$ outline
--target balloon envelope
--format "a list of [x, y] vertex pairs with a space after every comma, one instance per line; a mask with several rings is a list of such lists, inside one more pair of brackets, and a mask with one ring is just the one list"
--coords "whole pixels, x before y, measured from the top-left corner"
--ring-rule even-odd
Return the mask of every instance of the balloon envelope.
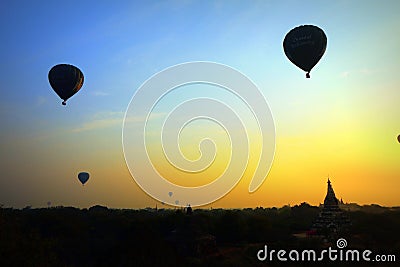
[[52, 88], [63, 101], [63, 105], [65, 105], [67, 100], [80, 90], [83, 84], [84, 78], [83, 74], [80, 69], [72, 65], [66, 64], [60, 64], [52, 67], [48, 75], [49, 82]]
[[295, 28], [290, 31], [285, 37], [283, 44], [284, 51], [289, 60], [298, 67], [303, 70], [307, 72], [307, 78], [309, 78], [309, 73], [314, 66], [316, 65], [323, 55], [326, 49], [327, 43], [327, 38], [323, 30], [316, 26], [310, 25], [304, 25]]
[[88, 181], [89, 177], [89, 173], [85, 172], [81, 172], [78, 174], [78, 178], [79, 180], [82, 184], [83, 185]]
[[398, 135], [397, 139], [400, 144], [400, 135]]

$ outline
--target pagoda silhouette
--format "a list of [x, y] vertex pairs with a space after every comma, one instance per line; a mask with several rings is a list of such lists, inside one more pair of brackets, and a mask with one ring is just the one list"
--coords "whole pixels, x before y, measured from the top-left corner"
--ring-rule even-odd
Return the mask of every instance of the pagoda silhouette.
[[340, 209], [339, 205], [339, 201], [336, 197], [332, 186], [329, 177], [328, 179], [327, 194], [324, 201], [323, 207], [317, 218], [311, 228], [311, 230], [319, 234], [323, 235], [327, 237], [335, 238], [340, 234], [347, 230], [350, 225], [350, 221], [344, 212]]

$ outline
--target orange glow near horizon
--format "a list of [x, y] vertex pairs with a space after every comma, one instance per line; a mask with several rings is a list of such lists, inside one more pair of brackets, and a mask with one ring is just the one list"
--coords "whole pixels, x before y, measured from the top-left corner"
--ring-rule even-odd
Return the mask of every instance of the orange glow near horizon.
[[[174, 65], [193, 61], [214, 62], [229, 66], [242, 73], [257, 86], [261, 94], [240, 86], [247, 98], [264, 96], [273, 116], [276, 146], [274, 162], [266, 179], [257, 191], [249, 193], [249, 184], [256, 168], [267, 168], [265, 162], [258, 162], [262, 144], [259, 129], [249, 102], [226, 88], [197, 81], [180, 85], [161, 97], [151, 90], [137, 106], [152, 101], [152, 113], [149, 117], [134, 113], [127, 119], [132, 130], [142, 131], [146, 120], [146, 143], [151, 161], [165, 179], [183, 186], [199, 186], [209, 183], [224, 173], [233, 155], [249, 154], [247, 167], [241, 180], [230, 193], [206, 207], [240, 208], [251, 207], [278, 207], [306, 202], [316, 206], [323, 201], [326, 193], [326, 182], [329, 175], [337, 197], [345, 202], [399, 206], [400, 170], [400, 88], [400, 36], [398, 32], [400, 1], [342, 1], [306, 2], [294, 9], [288, 9], [285, 2], [257, 1], [183, 1], [127, 1], [118, 5], [96, 5], [84, 0], [76, 10], [76, 4], [66, 1], [61, 15], [58, 4], [50, 5], [41, 1], [26, 1], [24, 5], [8, 0], [1, 19], [2, 34], [8, 38], [0, 50], [2, 61], [0, 73], [3, 94], [0, 100], [0, 207], [47, 207], [48, 201], [55, 205], [86, 207], [98, 204], [116, 208], [164, 207], [144, 192], [131, 176], [124, 158], [122, 139], [125, 112], [137, 90], [157, 73]], [[305, 23], [317, 25], [325, 31], [328, 41], [326, 52], [312, 71], [310, 79], [285, 56], [282, 43], [289, 30]], [[194, 161], [215, 150], [211, 142], [202, 140], [209, 138], [214, 141], [217, 154], [210, 167], [197, 173], [183, 172], [169, 164], [162, 150], [160, 134], [164, 118], [177, 110], [176, 120], [187, 120], [185, 125], [169, 128], [173, 133], [177, 128], [181, 136], [171, 137], [168, 142], [177, 142], [184, 158]], [[83, 87], [63, 106], [49, 84], [48, 75], [50, 68], [59, 63], [70, 63], [80, 68], [85, 76]], [[220, 118], [237, 115], [228, 132], [214, 120], [203, 120], [201, 114], [187, 121], [191, 108], [196, 111], [218, 111]], [[224, 108], [212, 110], [210, 102], [202, 102], [194, 109], [189, 99], [207, 98], [224, 104]], [[90, 179], [83, 187], [76, 178], [80, 171], [90, 172]], [[48, 14], [57, 14], [70, 19], [66, 29], [64, 19], [50, 20]], [[232, 145], [230, 138], [239, 131], [240, 141]], [[138, 166], [148, 159], [136, 153]], [[187, 105], [183, 115], [176, 109], [183, 103]], [[261, 101], [253, 101], [262, 110], [267, 110]], [[232, 168], [240, 175], [239, 164], [232, 164]], [[229, 73], [227, 80], [236, 82]], [[249, 134], [246, 141], [242, 130]]]

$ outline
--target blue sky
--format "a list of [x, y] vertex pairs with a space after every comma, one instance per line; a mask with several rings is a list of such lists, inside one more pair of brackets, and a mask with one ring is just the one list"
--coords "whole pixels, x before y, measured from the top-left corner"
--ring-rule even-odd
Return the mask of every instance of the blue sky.
[[[275, 118], [277, 139], [318, 133], [332, 137], [332, 131], [341, 127], [353, 129], [352, 135], [337, 133], [342, 144], [351, 145], [350, 136], [368, 131], [368, 144], [375, 155], [389, 150], [383, 161], [388, 163], [392, 174], [397, 172], [395, 165], [399, 151], [379, 144], [373, 147], [371, 140], [382, 134], [393, 136], [400, 132], [399, 117], [399, 64], [400, 30], [398, 16], [400, 1], [148, 1], [41, 1], [3, 1], [0, 11], [0, 32], [3, 37], [0, 46], [0, 73], [2, 97], [0, 101], [0, 155], [3, 174], [0, 180], [0, 202], [10, 206], [41, 205], [49, 200], [58, 204], [84, 206], [99, 202], [107, 205], [119, 207], [142, 207], [154, 203], [147, 197], [142, 195], [127, 173], [122, 154], [121, 135], [122, 118], [132, 96], [139, 86], [157, 72], [176, 64], [192, 61], [212, 61], [228, 65], [242, 72], [255, 82], [267, 99]], [[311, 80], [305, 80], [303, 72], [288, 61], [283, 52], [282, 42], [285, 35], [290, 29], [303, 24], [314, 24], [324, 29], [328, 38], [328, 46], [324, 56], [311, 73]], [[78, 66], [86, 76], [82, 90], [70, 99], [65, 108], [49, 85], [47, 75], [52, 66], [61, 63], [68, 63]], [[104, 177], [100, 185], [93, 184], [85, 196], [71, 188], [71, 195], [64, 194], [60, 188], [73, 187], [77, 181], [66, 181], [77, 172], [89, 169], [99, 176], [114, 171], [121, 174], [121, 185], [115, 185]], [[275, 198], [273, 193], [268, 201], [261, 193], [247, 201], [244, 205], [276, 205], [306, 201], [307, 194], [294, 198]], [[340, 161], [333, 161], [324, 171], [312, 173], [310, 182], [323, 181], [321, 186], [313, 192], [309, 202], [316, 203], [325, 189], [324, 177], [329, 171], [341, 169]], [[394, 193], [390, 193], [394, 178], [387, 179], [388, 198], [370, 199], [361, 195], [352, 200], [360, 202], [377, 202], [389, 205], [396, 204]], [[102, 197], [111, 184], [116, 191], [108, 197]], [[351, 196], [351, 191], [344, 188], [345, 178], [338, 180], [344, 192]], [[285, 185], [290, 184], [290, 180], [284, 180], [281, 185], [270, 190], [277, 191]], [[374, 155], [359, 164], [363, 166], [376, 159]], [[131, 186], [133, 194], [118, 191]], [[362, 145], [357, 143], [357, 153], [363, 154]], [[291, 148], [284, 148], [277, 156], [284, 155]], [[53, 172], [59, 172], [57, 179], [64, 182], [55, 182]], [[235, 205], [228, 199], [221, 206]], [[372, 180], [365, 188], [373, 188], [375, 184]], [[312, 168], [306, 161], [305, 173]], [[380, 164], [376, 165], [374, 171], [384, 167]], [[343, 177], [355, 174], [342, 172]], [[331, 149], [323, 144], [320, 149]]]

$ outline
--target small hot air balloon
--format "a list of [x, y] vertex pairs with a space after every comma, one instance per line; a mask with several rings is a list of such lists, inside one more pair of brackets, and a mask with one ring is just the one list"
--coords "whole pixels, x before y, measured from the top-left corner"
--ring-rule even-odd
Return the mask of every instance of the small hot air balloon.
[[312, 25], [303, 25], [293, 29], [286, 35], [284, 39], [283, 44], [284, 51], [289, 60], [295, 65], [306, 72], [306, 77], [310, 79], [310, 72], [312, 68], [316, 65], [323, 55], [326, 49], [327, 43], [327, 38], [323, 30], [316, 26]]
[[78, 174], [78, 178], [79, 180], [82, 184], [83, 185], [88, 181], [89, 177], [89, 173], [85, 172], [81, 172]]
[[167, 194], [171, 197], [173, 194], [174, 193], [170, 192]]
[[84, 81], [84, 76], [80, 69], [72, 65], [66, 64], [59, 64], [52, 67], [48, 74], [49, 83], [58, 96], [63, 100], [62, 104], [66, 106], [66, 101], [81, 89]]

